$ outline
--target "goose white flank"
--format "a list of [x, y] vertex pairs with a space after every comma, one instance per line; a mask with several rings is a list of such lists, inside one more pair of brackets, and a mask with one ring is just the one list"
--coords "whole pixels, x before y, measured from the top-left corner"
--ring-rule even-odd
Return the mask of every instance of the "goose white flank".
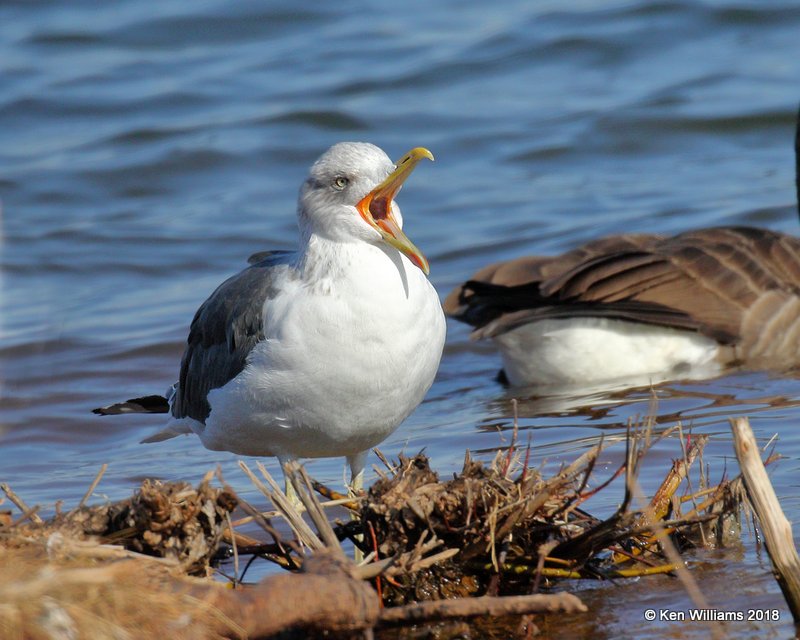
[[[800, 365], [800, 238], [759, 227], [731, 226], [693, 230], [671, 237], [648, 234], [629, 234], [598, 239], [558, 256], [527, 256], [487, 266], [449, 294], [443, 306], [448, 314], [475, 327], [473, 338], [492, 338], [502, 354], [505, 378], [514, 386], [587, 385], [626, 380], [634, 387], [664, 380], [712, 377], [731, 367], [771, 370], [786, 369]], [[795, 131], [795, 157], [797, 193], [800, 207], [800, 114]]]

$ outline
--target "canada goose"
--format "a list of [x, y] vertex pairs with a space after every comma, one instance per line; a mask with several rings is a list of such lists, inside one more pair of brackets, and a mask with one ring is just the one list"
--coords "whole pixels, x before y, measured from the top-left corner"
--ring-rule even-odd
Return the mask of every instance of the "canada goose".
[[[445, 313], [475, 327], [472, 338], [492, 338], [502, 354], [505, 377], [512, 385], [592, 385], [618, 379], [636, 379], [638, 384], [681, 378], [712, 377], [727, 368], [740, 365], [756, 369], [784, 369], [800, 363], [800, 238], [760, 228], [733, 226], [689, 231], [670, 238], [651, 234], [613, 236], [593, 241], [556, 257], [523, 257], [485, 267], [451, 292], [444, 302]], [[800, 207], [800, 113], [795, 141], [798, 200]]]

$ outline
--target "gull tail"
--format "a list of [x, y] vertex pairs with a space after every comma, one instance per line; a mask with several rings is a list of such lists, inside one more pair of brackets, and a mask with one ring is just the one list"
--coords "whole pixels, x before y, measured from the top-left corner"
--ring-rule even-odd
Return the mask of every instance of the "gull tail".
[[[93, 413], [100, 415], [116, 415], [136, 413], [161, 414], [170, 412], [170, 401], [175, 392], [177, 383], [168, 390], [166, 396], [152, 395], [132, 399], [104, 407], [93, 409]], [[192, 433], [192, 429], [183, 421], [170, 419], [166, 428], [144, 439], [140, 443], [149, 443], [160, 442], [180, 435]]]
[[171, 409], [167, 398], [159, 395], [150, 395], [142, 397], [130, 399], [124, 402], [114, 404], [104, 407], [94, 408], [92, 412], [99, 415], [118, 415], [132, 413], [168, 413]]

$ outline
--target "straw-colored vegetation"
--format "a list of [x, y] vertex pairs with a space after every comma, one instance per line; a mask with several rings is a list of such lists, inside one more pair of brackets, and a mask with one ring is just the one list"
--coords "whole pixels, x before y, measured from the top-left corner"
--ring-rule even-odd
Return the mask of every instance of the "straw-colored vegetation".
[[[661, 487], [649, 501], [642, 500], [635, 477], [650, 443], [657, 440], [648, 421], [630, 430], [623, 464], [603, 478], [595, 466], [606, 445], [602, 442], [550, 477], [530, 465], [530, 451], [514, 442], [486, 465], [466, 455], [462, 472], [441, 481], [422, 454], [389, 464], [365, 496], [353, 501], [356, 516], [352, 521], [332, 523], [301, 467], [286, 469], [304, 506], [298, 511], [260, 464], [257, 473], [241, 465], [255, 485], [272, 501], [278, 512], [265, 513], [239, 498], [220, 477], [216, 487], [209, 473], [196, 489], [185, 483], [144, 482], [134, 496], [120, 503], [78, 507], [44, 521], [5, 485], [6, 494], [22, 513], [16, 516], [7, 511], [0, 523], [0, 635], [4, 638], [138, 638], [159, 635], [178, 638], [265, 637], [292, 630], [303, 638], [326, 629], [345, 636], [368, 629], [395, 637], [410, 625], [479, 616], [514, 616], [502, 630], [488, 624], [481, 634], [533, 633], [537, 616], [549, 611], [576, 613], [586, 610], [578, 598], [561, 591], [560, 580], [620, 578], [672, 573], [696, 590], [678, 554], [688, 545], [716, 545], [722, 531], [730, 531], [744, 496], [738, 478], [710, 487], [704, 479], [687, 489], [688, 470], [702, 455], [705, 438], [686, 439], [677, 427], [659, 435], [682, 443]], [[584, 502], [618, 478], [624, 479], [624, 495], [617, 512], [601, 520], [584, 511]], [[242, 584], [243, 563], [256, 555], [283, 568], [257, 585]], [[230, 546], [235, 560], [230, 590], [214, 573], [220, 547]], [[367, 558], [359, 566], [348, 559], [339, 542], [349, 537]], [[236, 530], [250, 522], [250, 536]], [[283, 517], [289, 526], [276, 526], [276, 517]], [[332, 504], [348, 503], [344, 498], [333, 496]], [[253, 522], [265, 535], [253, 536]]]

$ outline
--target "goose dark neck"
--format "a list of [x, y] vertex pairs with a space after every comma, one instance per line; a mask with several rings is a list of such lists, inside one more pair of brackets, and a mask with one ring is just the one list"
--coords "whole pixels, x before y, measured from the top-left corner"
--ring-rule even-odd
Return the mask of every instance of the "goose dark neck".
[[798, 213], [800, 216], [800, 110], [799, 108], [796, 128], [794, 148], [795, 148], [795, 157], [796, 179], [797, 205], [798, 207]]

